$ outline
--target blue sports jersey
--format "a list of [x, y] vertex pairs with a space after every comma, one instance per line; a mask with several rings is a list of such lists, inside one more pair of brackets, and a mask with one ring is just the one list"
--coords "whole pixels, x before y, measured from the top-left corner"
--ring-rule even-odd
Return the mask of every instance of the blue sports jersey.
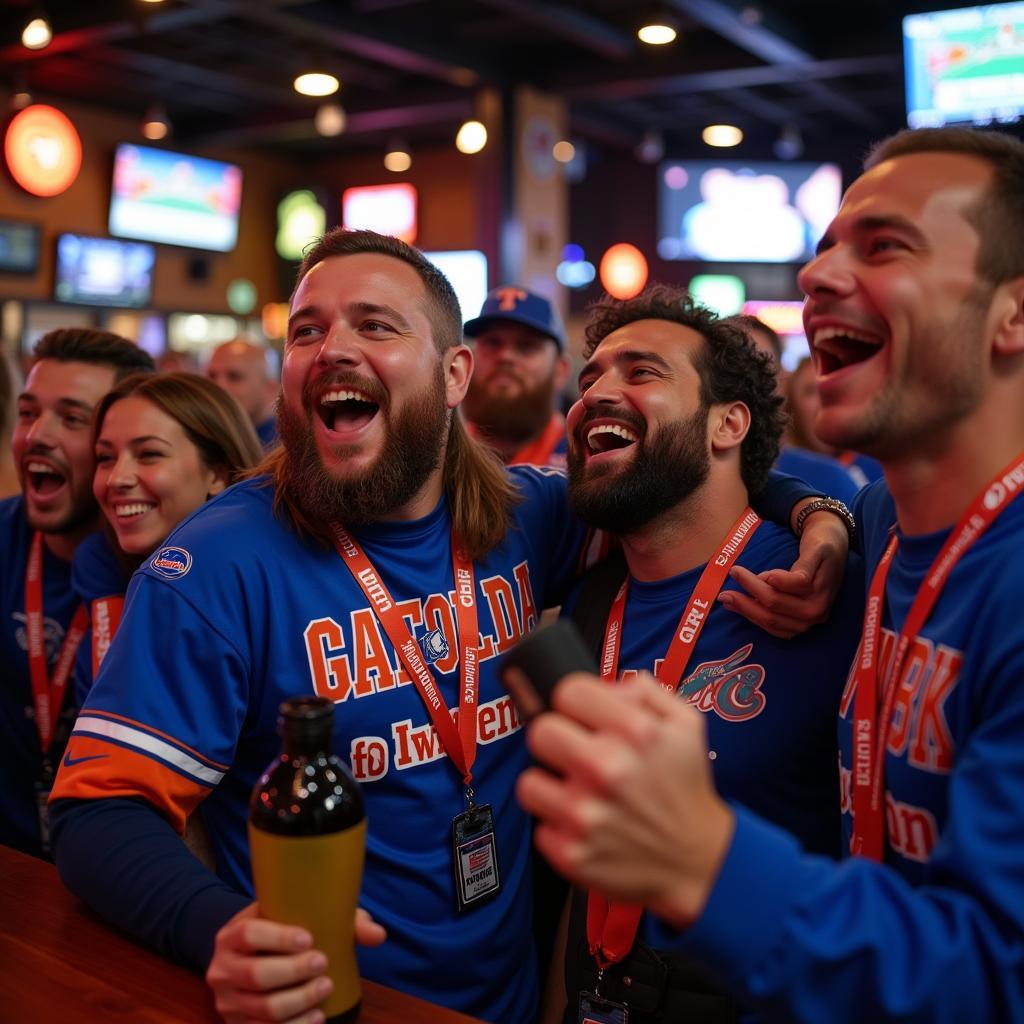
[[[19, 495], [0, 502], [0, 618], [0, 662], [3, 666], [3, 680], [0, 689], [0, 807], [0, 843], [40, 856], [42, 852], [35, 787], [42, 768], [42, 755], [35, 719], [27, 646], [24, 577], [33, 532], [26, 521], [23, 497]], [[71, 565], [51, 554], [43, 545], [43, 593], [44, 637], [48, 667], [51, 672], [60, 654], [67, 628], [79, 603], [70, 587]], [[60, 733], [67, 730], [58, 728], [51, 756], [55, 760], [60, 757]], [[73, 706], [73, 695], [69, 694], [68, 704]]]
[[266, 450], [268, 450], [276, 445], [278, 441], [277, 425], [275, 416], [272, 416], [267, 419], [255, 427], [256, 433], [262, 447]]
[[[74, 671], [75, 694], [79, 705], [83, 702], [93, 683], [93, 645], [94, 639], [93, 602], [100, 599], [123, 595], [127, 585], [127, 578], [106, 534], [101, 531], [88, 536], [77, 548], [71, 566], [71, 588], [90, 614], [89, 625], [77, 654]], [[105, 623], [96, 623], [97, 628], [102, 630]], [[105, 643], [109, 644], [110, 636], [105, 635]]]
[[[862, 858], [850, 858], [841, 868], [802, 854], [793, 842], [749, 814], [739, 812], [734, 840], [702, 917], [674, 944], [711, 964], [765, 1008], [800, 1021], [1024, 1021], [1024, 871], [1020, 868], [1024, 835], [1024, 647], [1019, 616], [1024, 597], [1024, 502], [1018, 497], [960, 561], [907, 656], [888, 736], [885, 771], [887, 819], [886, 868]], [[894, 637], [949, 530], [926, 536], [903, 537], [887, 580], [881, 669], [892, 655]], [[855, 510], [869, 576], [878, 562], [897, 517], [883, 480], [861, 491]], [[848, 815], [853, 692], [844, 694], [840, 731], [844, 808]], [[669, 930], [661, 928], [663, 945], [672, 941]]]
[[[384, 946], [358, 952], [363, 976], [486, 1019], [512, 1022], [529, 1018], [536, 999], [535, 963], [530, 946], [529, 821], [514, 799], [512, 786], [528, 760], [516, 711], [495, 675], [496, 657], [535, 624], [540, 608], [559, 598], [574, 571], [583, 533], [566, 511], [564, 475], [525, 466], [511, 471], [524, 496], [505, 542], [475, 567], [480, 633], [478, 743], [473, 784], [478, 800], [493, 805], [503, 892], [484, 905], [457, 915], [450, 845], [452, 818], [465, 807], [461, 778], [443, 752], [418, 691], [409, 682], [366, 599], [337, 554], [306, 544], [271, 514], [272, 491], [260, 481], [242, 482], [206, 504], [181, 525], [132, 579], [122, 623], [72, 735], [73, 766], [60, 771], [55, 797], [142, 796], [179, 827], [201, 800], [221, 879], [251, 893], [245, 828], [249, 795], [260, 774], [278, 752], [277, 707], [289, 695], [317, 692], [336, 701], [335, 749], [363, 785], [369, 828], [362, 903], [390, 932]], [[414, 522], [379, 523], [353, 532], [404, 612], [451, 708], [456, 706], [459, 681], [448, 510], [443, 500], [429, 516]]]
[[824, 494], [842, 501], [851, 507], [860, 485], [839, 461], [830, 457], [795, 447], [787, 446], [782, 449], [776, 463], [776, 467], [780, 472], [800, 478], [812, 485]]

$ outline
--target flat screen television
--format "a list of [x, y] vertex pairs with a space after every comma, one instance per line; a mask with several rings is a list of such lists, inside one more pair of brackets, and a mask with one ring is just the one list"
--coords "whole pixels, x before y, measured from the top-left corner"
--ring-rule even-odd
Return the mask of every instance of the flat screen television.
[[242, 170], [233, 164], [132, 144], [121, 144], [116, 149], [108, 227], [111, 235], [159, 243], [223, 252], [231, 251], [236, 246], [242, 181]]
[[24, 274], [33, 273], [38, 269], [41, 232], [41, 226], [35, 223], [4, 219], [0, 221], [0, 273], [11, 273]]
[[126, 308], [144, 308], [151, 300], [155, 248], [149, 244], [65, 233], [58, 236], [56, 253], [54, 298], [59, 302]]
[[796, 263], [808, 260], [838, 209], [842, 190], [841, 173], [838, 165], [791, 162], [669, 161], [660, 164], [657, 191], [658, 217], [658, 254], [662, 259], [707, 262], [737, 262]]
[[957, 123], [986, 124], [1017, 121], [1024, 110], [1024, 3], [1003, 3], [910, 15], [903, 19], [903, 31], [907, 121], [911, 127], [934, 127]]

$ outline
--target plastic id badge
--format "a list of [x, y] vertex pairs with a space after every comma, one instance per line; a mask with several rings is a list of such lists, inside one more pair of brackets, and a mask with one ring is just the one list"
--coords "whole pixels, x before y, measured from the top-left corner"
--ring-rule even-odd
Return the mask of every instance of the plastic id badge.
[[501, 888], [492, 810], [489, 804], [472, 806], [453, 819], [452, 832], [457, 903], [459, 911], [464, 911], [497, 894]]
[[580, 992], [578, 1019], [578, 1024], [628, 1024], [629, 1017], [628, 1008], [623, 1004], [604, 999], [591, 992]]

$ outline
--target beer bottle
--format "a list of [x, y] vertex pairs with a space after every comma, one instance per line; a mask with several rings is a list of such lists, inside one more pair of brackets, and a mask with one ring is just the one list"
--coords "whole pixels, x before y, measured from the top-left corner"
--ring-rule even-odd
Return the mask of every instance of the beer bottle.
[[330, 1024], [347, 1024], [357, 1019], [362, 997], [355, 953], [354, 920], [363, 871], [366, 825], [362, 795], [345, 764], [331, 752], [333, 704], [325, 698], [304, 696], [286, 700], [279, 707], [278, 728], [284, 748], [257, 783], [251, 798], [248, 830], [255, 890], [260, 916], [277, 922], [302, 926], [312, 933], [315, 947], [328, 957], [328, 973], [335, 986], [322, 1007]]

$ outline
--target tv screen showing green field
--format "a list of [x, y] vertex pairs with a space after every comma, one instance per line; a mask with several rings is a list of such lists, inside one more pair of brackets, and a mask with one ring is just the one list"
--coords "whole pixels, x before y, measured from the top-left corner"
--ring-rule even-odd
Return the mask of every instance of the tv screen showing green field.
[[929, 127], [955, 123], [993, 124], [1017, 121], [1024, 110], [1024, 3], [1004, 3], [908, 16], [903, 22], [905, 68], [908, 122], [911, 127]]
[[109, 234], [121, 237], [222, 252], [233, 250], [236, 244], [242, 180], [242, 170], [235, 165], [149, 147], [122, 144], [116, 150], [109, 220]]

